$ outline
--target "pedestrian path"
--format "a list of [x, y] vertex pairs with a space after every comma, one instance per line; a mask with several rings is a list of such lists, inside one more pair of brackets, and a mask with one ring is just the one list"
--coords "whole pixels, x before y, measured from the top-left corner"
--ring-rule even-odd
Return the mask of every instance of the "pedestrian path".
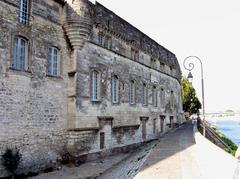
[[201, 135], [190, 122], [183, 126], [174, 132], [169, 134], [164, 137], [161, 141], [152, 151], [141, 168], [140, 172], [136, 175], [134, 179], [201, 179], [233, 179], [234, 171], [237, 165], [237, 160], [232, 156], [213, 144]]
[[135, 179], [193, 179], [202, 179], [203, 177], [196, 164], [194, 156], [194, 152], [195, 142], [193, 134], [193, 129], [191, 123], [188, 123], [180, 128], [174, 132], [167, 134], [160, 142], [152, 151], [145, 162], [140, 171], [135, 177]]
[[198, 163], [200, 170], [204, 172], [203, 174], [204, 174], [205, 179], [233, 179], [233, 177], [235, 170], [237, 166], [237, 159], [212, 143], [201, 135], [199, 132], [195, 132], [196, 148], [195, 155], [196, 153], [195, 157]]
[[95, 161], [86, 163], [78, 167], [64, 167], [57, 171], [49, 173], [41, 174], [32, 179], [72, 179], [93, 178], [97, 177], [100, 179], [176, 179], [233, 179], [234, 171], [237, 166], [237, 159], [232, 156], [213, 144], [201, 135], [192, 124], [193, 123], [189, 122], [179, 128], [170, 132], [165, 135], [158, 141], [154, 141], [146, 145], [141, 147], [133, 153], [123, 154], [119, 154], [111, 156]]

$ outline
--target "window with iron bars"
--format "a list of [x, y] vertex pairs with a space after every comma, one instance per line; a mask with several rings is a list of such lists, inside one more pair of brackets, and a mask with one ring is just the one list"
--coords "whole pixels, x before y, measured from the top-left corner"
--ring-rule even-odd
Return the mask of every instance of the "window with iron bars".
[[148, 98], [147, 85], [144, 83], [142, 86], [142, 102], [143, 106], [147, 106], [148, 102]]
[[57, 76], [58, 74], [58, 49], [55, 47], [50, 47], [49, 50], [48, 66], [48, 74], [52, 76]]
[[19, 22], [23, 24], [29, 24], [29, 13], [28, 15], [29, 7], [29, 1], [27, 0], [19, 0]]
[[112, 79], [112, 103], [117, 104], [119, 101], [119, 80], [118, 76], [114, 75]]
[[111, 37], [108, 35], [104, 34], [101, 32], [99, 32], [98, 35], [98, 44], [107, 49], [110, 49], [111, 47]]
[[136, 85], [134, 80], [132, 80], [130, 81], [130, 85], [129, 94], [130, 92], [129, 96], [130, 100], [130, 104], [135, 104], [135, 95], [136, 91], [135, 91], [136, 89]]
[[152, 95], [152, 102], [154, 107], [157, 107], [157, 90], [156, 86], [153, 86]]
[[98, 101], [99, 99], [100, 89], [99, 91], [100, 85], [99, 87], [100, 83], [100, 75], [98, 71], [95, 70], [91, 72], [91, 100], [94, 101]]

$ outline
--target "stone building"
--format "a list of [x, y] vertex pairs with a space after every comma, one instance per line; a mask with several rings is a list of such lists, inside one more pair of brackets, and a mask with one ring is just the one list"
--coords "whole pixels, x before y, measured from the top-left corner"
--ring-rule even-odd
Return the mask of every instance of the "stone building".
[[[180, 86], [181, 71], [175, 55], [105, 7], [97, 2], [94, 4], [86, 0], [0, 0], [0, 156], [8, 148], [17, 147], [23, 156], [20, 167], [21, 171], [39, 170], [52, 166], [61, 161], [67, 156], [78, 161], [90, 159], [95, 156], [134, 147], [146, 141], [155, 139], [182, 121], [181, 84]], [[0, 165], [0, 177], [7, 174]]]

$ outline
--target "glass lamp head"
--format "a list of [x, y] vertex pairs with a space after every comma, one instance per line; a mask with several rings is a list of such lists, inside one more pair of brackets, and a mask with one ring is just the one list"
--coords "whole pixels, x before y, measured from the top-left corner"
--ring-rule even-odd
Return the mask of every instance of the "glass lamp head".
[[192, 83], [193, 79], [193, 76], [190, 70], [187, 77], [187, 78], [190, 83]]

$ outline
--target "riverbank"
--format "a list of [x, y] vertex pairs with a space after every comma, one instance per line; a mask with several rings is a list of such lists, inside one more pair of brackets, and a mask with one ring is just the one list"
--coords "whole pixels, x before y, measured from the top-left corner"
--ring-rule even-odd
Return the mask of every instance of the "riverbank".
[[222, 118], [218, 118], [214, 119], [206, 119], [208, 122], [214, 126], [216, 126], [219, 130], [221, 132], [228, 138], [236, 144], [236, 145], [240, 146], [240, 118], [236, 119]]
[[235, 154], [238, 148], [238, 145], [236, 144], [231, 140], [225, 136], [223, 132], [222, 132], [216, 127], [212, 127], [213, 129], [220, 138], [231, 148], [224, 148], [225, 151], [234, 156], [235, 156]]

